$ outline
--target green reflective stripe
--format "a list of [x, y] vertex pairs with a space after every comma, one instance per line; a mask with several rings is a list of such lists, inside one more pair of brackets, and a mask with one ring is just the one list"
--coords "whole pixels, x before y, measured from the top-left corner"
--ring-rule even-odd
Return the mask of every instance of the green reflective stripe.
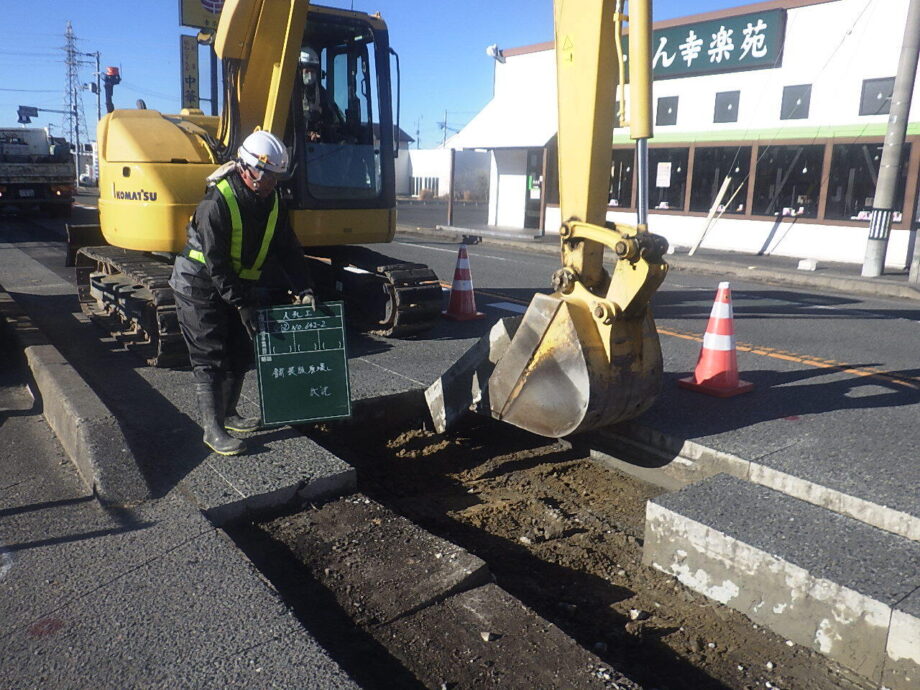
[[273, 196], [274, 200], [258, 254], [252, 266], [248, 268], [242, 267], [242, 220], [238, 204], [229, 181], [225, 178], [219, 181], [216, 186], [226, 201], [231, 218], [232, 229], [230, 254], [233, 267], [239, 277], [248, 280], [258, 280], [261, 275], [261, 268], [266, 258], [276, 227], [279, 208], [279, 197], [276, 191]]
[[242, 252], [242, 220], [238, 204], [230, 184], [226, 178], [222, 178], [217, 184], [217, 188], [221, 193], [225, 200], [231, 217], [231, 226], [232, 230], [230, 254], [233, 267], [237, 274], [240, 275], [242, 264], [241, 260]]
[[[268, 250], [275, 231], [279, 207], [278, 194], [274, 194], [274, 203], [269, 215], [264, 236], [259, 252], [251, 269], [244, 269], [240, 274], [241, 277], [257, 281], [261, 273], [261, 268], [267, 256]], [[254, 278], [245, 274], [255, 272]]]
[[198, 250], [189, 250], [187, 254], [188, 258], [197, 261], [201, 263], [206, 263], [204, 256], [202, 252]]

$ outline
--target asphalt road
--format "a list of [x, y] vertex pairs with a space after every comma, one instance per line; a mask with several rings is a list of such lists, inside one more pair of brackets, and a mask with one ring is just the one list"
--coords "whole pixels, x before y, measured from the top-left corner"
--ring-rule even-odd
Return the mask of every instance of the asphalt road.
[[[678, 389], [674, 381], [694, 368], [719, 277], [675, 270], [656, 294], [653, 305], [663, 346], [665, 379], [661, 397], [638, 421], [667, 434], [760, 463], [772, 469], [906, 514], [917, 515], [916, 486], [920, 485], [916, 425], [920, 404], [920, 377], [916, 349], [920, 326], [918, 302], [874, 299], [743, 281], [732, 282], [739, 366], [742, 377], [755, 383], [755, 392], [726, 401]], [[126, 436], [141, 464], [158, 471], [150, 477], [155, 498], [167, 498], [155, 507], [139, 509], [127, 532], [96, 515], [92, 521], [82, 515], [84, 498], [63, 465], [60, 490], [49, 482], [49, 493], [24, 496], [23, 503], [37, 505], [60, 500], [74, 502], [73, 524], [85, 523], [112, 539], [129, 538], [133, 530], [161, 528], [165, 548], [171, 548], [169, 525], [178, 520], [201, 520], [176, 499], [174, 489], [206, 459], [204, 451], [188, 441], [199, 433], [192, 417], [187, 371], [154, 370], [104, 336], [81, 315], [73, 289], [73, 270], [64, 267], [63, 221], [0, 215], [0, 242], [8, 244], [18, 263], [0, 278], [15, 277], [16, 290], [9, 290], [124, 424]], [[420, 338], [394, 342], [357, 335], [350, 341], [353, 394], [364, 398], [425, 387], [499, 317], [523, 311], [535, 290], [548, 290], [549, 278], [558, 265], [555, 255], [484, 244], [468, 248], [478, 307], [487, 318], [463, 323], [444, 321]], [[457, 244], [401, 235], [385, 252], [403, 260], [427, 263], [449, 287], [456, 266]], [[28, 470], [30, 477], [49, 472], [61, 458], [51, 439], [45, 439], [48, 449], [31, 454], [45, 463]], [[73, 223], [93, 222], [92, 208], [75, 208]], [[89, 566], [80, 572], [87, 589], [98, 576]], [[240, 668], [225, 668], [226, 679], [240, 679]], [[28, 671], [50, 672], [39, 660]], [[163, 456], [172, 459], [168, 471], [159, 470]], [[180, 615], [184, 603], [179, 597], [171, 606]], [[29, 401], [13, 400], [6, 406], [23, 408]], [[138, 621], [153, 615], [146, 611], [136, 611]], [[278, 652], [279, 664], [291, 656]], [[0, 571], [7, 562], [0, 551]]]
[[[917, 452], [916, 420], [920, 405], [920, 373], [915, 348], [920, 331], [920, 310], [916, 302], [869, 298], [743, 281], [731, 283], [740, 375], [755, 384], [755, 392], [727, 402], [676, 389], [676, 379], [692, 373], [720, 278], [686, 271], [673, 271], [652, 301], [664, 353], [665, 387], [655, 406], [637, 420], [675, 438], [693, 441], [745, 459], [762, 461], [781, 471], [912, 514], [920, 512], [910, 487], [920, 485], [920, 465], [903, 461]], [[484, 320], [464, 323], [443, 322], [424, 337], [397, 342], [357, 335], [350, 340], [353, 398], [369, 398], [428, 385], [499, 317], [523, 311], [535, 290], [549, 291], [550, 275], [559, 266], [554, 254], [483, 244], [468, 248], [478, 308], [487, 314]], [[59, 296], [40, 305], [46, 327], [59, 330], [66, 357], [87, 363], [88, 379], [117, 414], [126, 414], [141, 434], [155, 431], [161, 423], [142, 410], [160, 410], [167, 420], [177, 418], [158, 391], [165, 386], [167, 399], [183, 386], [184, 377], [134, 368], [110, 343], [101, 353], [94, 333], [80, 322], [76, 301]], [[3, 235], [17, 241], [19, 249], [72, 284], [73, 272], [63, 268], [62, 222], [53, 219], [29, 220], [3, 218]], [[457, 244], [401, 235], [392, 245], [377, 248], [398, 259], [429, 264], [448, 288], [457, 262]], [[128, 391], [122, 382], [92, 371], [120, 371], [139, 384]], [[92, 211], [77, 208], [73, 222], [90, 222]], [[168, 443], [168, 434], [157, 437], [157, 443]], [[62, 311], [56, 318], [48, 311], [53, 307]]]

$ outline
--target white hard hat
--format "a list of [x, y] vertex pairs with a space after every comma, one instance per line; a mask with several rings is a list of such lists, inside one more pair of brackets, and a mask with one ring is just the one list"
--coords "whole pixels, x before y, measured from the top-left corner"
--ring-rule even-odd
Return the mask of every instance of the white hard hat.
[[318, 54], [313, 48], [306, 46], [301, 48], [300, 57], [300, 64], [314, 65], [318, 66], [320, 62]]
[[275, 173], [283, 173], [287, 171], [289, 160], [287, 150], [279, 138], [270, 132], [258, 130], [247, 136], [238, 150], [238, 157], [245, 165], [258, 170], [268, 170]]

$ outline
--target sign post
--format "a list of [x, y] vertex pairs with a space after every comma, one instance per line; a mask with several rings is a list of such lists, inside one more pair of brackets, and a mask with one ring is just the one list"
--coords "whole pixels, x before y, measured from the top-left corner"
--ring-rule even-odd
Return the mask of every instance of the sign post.
[[263, 423], [267, 425], [293, 424], [347, 417], [351, 415], [348, 364], [345, 342], [343, 302], [326, 302], [314, 308], [301, 305], [288, 305], [265, 308], [259, 311], [259, 331], [254, 341], [257, 374]]

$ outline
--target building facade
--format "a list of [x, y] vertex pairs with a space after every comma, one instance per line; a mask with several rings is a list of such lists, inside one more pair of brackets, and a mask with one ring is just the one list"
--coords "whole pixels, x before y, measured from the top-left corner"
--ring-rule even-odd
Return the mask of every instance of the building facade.
[[[702, 246], [728, 250], [859, 263], [864, 259], [868, 228], [909, 0], [775, 0], [655, 24], [652, 46], [654, 53], [653, 114], [655, 125], [649, 156], [650, 228], [677, 246]], [[496, 67], [495, 97], [448, 145], [490, 150], [492, 158], [490, 223], [557, 231], [560, 221], [555, 178], [555, 55], [552, 43], [507, 50]], [[905, 145], [902, 153], [886, 267], [904, 268], [910, 262], [918, 224], [920, 149], [920, 84], [915, 83]], [[634, 149], [627, 133], [617, 129], [612, 135], [608, 220], [634, 224], [636, 196]]]

